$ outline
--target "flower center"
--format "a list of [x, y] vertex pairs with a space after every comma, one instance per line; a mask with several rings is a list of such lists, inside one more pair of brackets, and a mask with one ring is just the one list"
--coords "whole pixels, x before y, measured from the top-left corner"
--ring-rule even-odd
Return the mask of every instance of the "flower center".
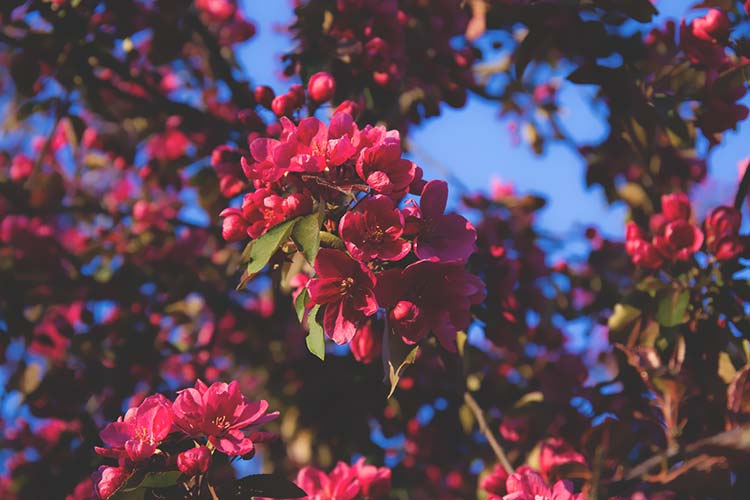
[[369, 239], [377, 243], [381, 243], [383, 240], [385, 235], [385, 231], [379, 226], [375, 226], [375, 227], [370, 229], [369, 234]]
[[339, 285], [340, 290], [339, 293], [343, 296], [348, 295], [354, 283], [354, 278], [350, 277], [341, 280], [340, 284]]
[[227, 416], [218, 416], [213, 419], [212, 422], [216, 427], [222, 430], [227, 430], [230, 426], [231, 425], [228, 421], [226, 417]]
[[148, 431], [145, 427], [141, 426], [142, 427], [136, 427], [135, 431], [134, 433], [136, 438], [141, 441], [150, 441], [150, 439]]

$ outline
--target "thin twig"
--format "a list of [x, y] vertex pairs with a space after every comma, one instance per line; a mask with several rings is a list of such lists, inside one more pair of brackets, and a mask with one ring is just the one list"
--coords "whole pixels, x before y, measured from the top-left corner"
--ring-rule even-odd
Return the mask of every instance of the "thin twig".
[[737, 191], [734, 202], [734, 206], [738, 211], [741, 210], [743, 201], [745, 200], [748, 194], [748, 189], [750, 186], [750, 159], [747, 163], [745, 170]]
[[487, 423], [482, 410], [468, 390], [464, 394], [464, 400], [469, 409], [472, 411], [478, 423], [480, 430], [485, 436], [489, 443], [498, 460], [508, 474], [514, 474], [514, 469], [501, 446], [490, 429]]

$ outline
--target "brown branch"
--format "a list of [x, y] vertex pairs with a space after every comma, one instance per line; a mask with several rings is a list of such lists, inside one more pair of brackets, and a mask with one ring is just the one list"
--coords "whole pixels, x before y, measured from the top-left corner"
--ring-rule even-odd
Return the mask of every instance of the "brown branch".
[[514, 469], [502, 447], [495, 437], [488, 425], [483, 412], [477, 402], [468, 390], [464, 394], [464, 400], [467, 406], [472, 412], [477, 421], [480, 430], [485, 436], [498, 460], [508, 474], [514, 474]]
[[750, 162], [749, 160], [738, 188], [735, 198], [734, 202], [734, 206], [738, 211], [741, 210], [742, 205], [743, 201], [747, 198], [748, 193], [748, 189], [750, 186]]

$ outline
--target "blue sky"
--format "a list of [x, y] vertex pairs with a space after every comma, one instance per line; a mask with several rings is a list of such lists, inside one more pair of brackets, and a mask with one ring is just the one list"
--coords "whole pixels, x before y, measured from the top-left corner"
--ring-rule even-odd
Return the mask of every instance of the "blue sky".
[[[542, 228], [557, 235], [565, 236], [587, 225], [597, 225], [607, 236], [622, 237], [626, 208], [621, 204], [607, 206], [600, 188], [587, 189], [584, 182], [584, 163], [580, 157], [562, 145], [549, 146], [544, 156], [535, 156], [526, 145], [513, 146], [506, 122], [499, 120], [497, 106], [472, 96], [465, 108], [456, 110], [443, 106], [441, 117], [429, 120], [411, 131], [411, 139], [421, 151], [426, 151], [454, 173], [471, 189], [488, 189], [490, 178], [495, 177], [514, 184], [519, 192], [540, 194], [548, 198], [548, 206], [542, 211], [539, 222]], [[279, 28], [287, 24], [292, 15], [290, 0], [268, 1], [244, 0], [246, 11], [258, 28], [258, 35], [240, 49], [240, 60], [256, 83], [268, 84], [280, 91], [286, 91], [290, 82], [279, 78], [282, 67], [278, 57], [294, 44]], [[699, 214], [703, 205], [729, 201], [733, 197], [737, 176], [737, 163], [750, 154], [750, 125], [746, 120], [737, 132], [727, 134], [724, 144], [710, 154], [712, 180], [698, 190]], [[591, 88], [569, 85], [563, 87], [560, 99], [564, 112], [563, 124], [577, 139], [591, 141], [604, 137], [607, 131], [604, 117], [591, 108], [587, 96]], [[684, 0], [659, 0], [656, 5], [660, 10], [658, 23], [668, 18], [681, 19], [691, 2]], [[440, 177], [439, 173], [431, 171], [427, 163], [421, 163], [418, 154], [412, 159], [425, 168], [428, 177]]]

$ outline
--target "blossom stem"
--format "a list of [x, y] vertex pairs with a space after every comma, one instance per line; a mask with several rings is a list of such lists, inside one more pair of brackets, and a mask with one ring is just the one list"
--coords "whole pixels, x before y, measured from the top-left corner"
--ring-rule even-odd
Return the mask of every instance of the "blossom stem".
[[481, 407], [467, 389], [464, 394], [464, 400], [467, 406], [472, 412], [476, 419], [480, 430], [485, 436], [498, 460], [508, 474], [513, 474], [515, 471], [506, 454], [502, 447], [495, 437], [488, 425]]

